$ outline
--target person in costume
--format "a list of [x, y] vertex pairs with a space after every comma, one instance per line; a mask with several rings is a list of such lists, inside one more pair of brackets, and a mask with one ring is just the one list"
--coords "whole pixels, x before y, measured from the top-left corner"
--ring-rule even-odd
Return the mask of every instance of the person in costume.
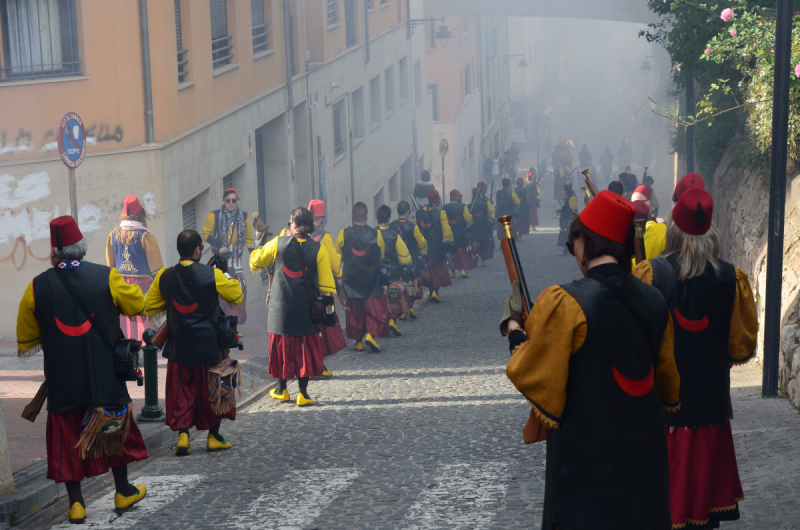
[[536, 231], [536, 227], [540, 225], [539, 221], [538, 212], [540, 202], [539, 199], [541, 193], [538, 176], [534, 167], [530, 167], [526, 177], [525, 191], [529, 208], [529, 219], [528, 223], [530, 227], [530, 231]]
[[408, 317], [415, 321], [417, 317], [413, 307], [414, 300], [422, 299], [422, 286], [420, 278], [420, 274], [427, 256], [427, 242], [416, 223], [409, 221], [410, 211], [410, 204], [405, 201], [400, 201], [397, 206], [398, 219], [390, 223], [389, 227], [397, 233], [405, 244], [412, 259], [411, 275], [406, 278], [406, 301], [409, 307], [407, 314], [401, 315], [400, 319], [405, 321]]
[[650, 193], [650, 205], [651, 213], [654, 218], [658, 218], [659, 209], [660, 207], [659, 202], [654, 189], [653, 190], [654, 182], [653, 176], [647, 176], [643, 177], [643, 185], [649, 189]]
[[422, 170], [420, 177], [420, 180], [416, 183], [413, 191], [413, 195], [415, 199], [420, 200], [426, 200], [428, 191], [435, 189], [434, 184], [430, 182], [431, 180], [430, 172], [426, 170]]
[[529, 189], [526, 185], [525, 179], [521, 177], [516, 179], [516, 186], [513, 191], [518, 198], [519, 202], [514, 212], [517, 228], [517, 239], [521, 241], [521, 236], [529, 234], [531, 226], [530, 220], [531, 208], [529, 201]]
[[690, 189], [704, 189], [704, 181], [703, 177], [696, 173], [688, 173], [678, 181], [675, 188], [672, 199], [673, 203], [677, 203], [683, 193]]
[[[468, 207], [462, 203], [463, 198], [461, 193], [456, 189], [450, 190], [450, 203], [444, 206], [444, 210], [448, 218], [448, 222], [452, 231], [454, 240], [451, 253], [453, 267], [456, 271], [460, 270], [462, 278], [470, 278], [466, 271], [474, 269], [474, 260], [469, 248], [469, 237], [468, 230], [473, 224], [473, 219]], [[454, 272], [451, 276], [455, 276]]]
[[[342, 274], [341, 265], [341, 257], [335, 249], [331, 235], [322, 228], [325, 217], [325, 203], [321, 200], [311, 200], [308, 209], [314, 217], [314, 231], [310, 238], [325, 247], [329, 258], [333, 275], [335, 279], [341, 278]], [[346, 341], [337, 315], [335, 310], [330, 318], [333, 324], [323, 326], [322, 337], [324, 357], [332, 355], [346, 348]], [[323, 364], [322, 376], [330, 377], [334, 374]]]
[[591, 166], [593, 159], [591, 153], [588, 149], [587, 145], [583, 144], [581, 150], [578, 155], [579, 163], [581, 168], [586, 168]]
[[352, 206], [352, 225], [340, 232], [335, 241], [335, 247], [342, 257], [343, 265], [342, 287], [347, 298], [346, 338], [355, 340], [354, 350], [363, 351], [365, 342], [372, 353], [378, 353], [382, 350], [374, 337], [388, 337], [390, 332], [388, 304], [384, 293], [385, 277], [381, 274], [380, 267], [385, 250], [385, 246], [381, 231], [367, 225], [368, 215], [368, 207], [361, 201]]
[[477, 184], [477, 188], [473, 188], [473, 201], [470, 212], [473, 217], [473, 224], [471, 232], [471, 238], [473, 243], [474, 263], [475, 265], [479, 259], [482, 267], [486, 267], [486, 260], [492, 259], [494, 254], [493, 228], [494, 224], [494, 216], [495, 212], [491, 201], [486, 195], [487, 187], [485, 182], [481, 181]]
[[[123, 210], [120, 216], [120, 226], [114, 229], [109, 235], [106, 248], [106, 261], [108, 267], [117, 269], [127, 283], [138, 285], [144, 294], [146, 294], [156, 273], [164, 266], [156, 238], [147, 228], [146, 212], [136, 196], [127, 196], [123, 201]], [[141, 341], [144, 329], [155, 329], [153, 324], [145, 320], [146, 317], [136, 315], [131, 317], [120, 315], [120, 325], [126, 337]]]
[[730, 365], [742, 364], [753, 358], [757, 345], [758, 321], [755, 299], [747, 275], [741, 270], [719, 258], [720, 243], [718, 231], [712, 223], [713, 201], [710, 194], [699, 188], [688, 188], [683, 192], [668, 219], [665, 255], [640, 263], [633, 274], [656, 288], [663, 294], [675, 323], [675, 358], [681, 379], [681, 409], [666, 413], [671, 478], [670, 497], [673, 528], [719, 528], [720, 522], [740, 519], [738, 504], [744, 497], [738, 471], [730, 421], [733, 417], [730, 393]]
[[654, 259], [662, 255], [665, 249], [667, 226], [662, 223], [658, 223], [652, 216], [648, 204], [643, 201], [637, 200], [632, 203], [636, 209], [636, 220], [646, 220], [644, 239], [645, 253], [646, 259]]
[[220, 255], [228, 261], [228, 274], [239, 281], [243, 293], [242, 301], [234, 306], [224, 303], [222, 308], [226, 315], [238, 315], [238, 324], [243, 325], [247, 321], [246, 302], [247, 288], [243, 268], [244, 248], [249, 249], [251, 253], [255, 247], [252, 216], [240, 208], [240, 202], [237, 192], [234, 188], [227, 188], [223, 195], [223, 204], [221, 208], [212, 212], [207, 216], [203, 227], [202, 238], [210, 244], [214, 255]]
[[452, 285], [447, 263], [448, 259], [446, 245], [453, 242], [453, 235], [446, 212], [440, 206], [440, 197], [438, 191], [432, 190], [428, 192], [428, 204], [417, 212], [416, 221], [428, 244], [428, 258], [427, 267], [428, 275], [423, 275], [423, 285], [429, 289], [428, 301], [442, 302], [439, 293], [440, 288]]
[[603, 176], [606, 182], [610, 182], [613, 169], [613, 164], [614, 156], [607, 145], [605, 149], [600, 156], [600, 165]]
[[[270, 391], [270, 397], [283, 402], [292, 400], [286, 384], [289, 379], [297, 378], [299, 387], [296, 404], [301, 407], [315, 404], [308, 392], [309, 378], [321, 375], [324, 369], [323, 360], [325, 349], [319, 325], [311, 320], [311, 296], [318, 291], [322, 296], [336, 296], [336, 287], [327, 248], [310, 237], [314, 230], [314, 215], [307, 209], [298, 206], [291, 213], [291, 220], [288, 230], [251, 254], [250, 259], [251, 270], [274, 266], [273, 281], [275, 285], [269, 301], [268, 329], [270, 334], [269, 345], [269, 374], [278, 380], [278, 386]], [[328, 313], [325, 325], [330, 327], [333, 323], [332, 314]]]
[[507, 334], [512, 355], [505, 372], [511, 381], [530, 402], [532, 409], [530, 421], [540, 436], [546, 431], [547, 454], [542, 528], [547, 530], [581, 528], [597, 530], [626, 529], [671, 530], [669, 495], [670, 480], [664, 411], [679, 408], [680, 380], [673, 355], [673, 328], [667, 305], [659, 291], [632, 276], [628, 242], [635, 209], [626, 199], [602, 190], [570, 225], [568, 244], [584, 277], [569, 284], [548, 287], [538, 297], [528, 317], [522, 322], [518, 283], [507, 305], [500, 332]]
[[566, 244], [569, 238], [569, 229], [571, 222], [578, 216], [578, 200], [573, 190], [571, 181], [567, 180], [564, 184], [564, 202], [559, 212], [559, 217], [560, 233], [556, 244], [563, 249], [559, 255], [564, 256], [568, 254]]
[[[47, 478], [65, 484], [70, 504], [68, 518], [71, 523], [83, 523], [88, 515], [80, 484], [83, 479], [104, 474], [111, 469], [115, 484], [114, 509], [118, 512], [125, 512], [145, 497], [148, 488], [143, 484], [132, 485], [128, 481], [127, 464], [148, 458], [146, 446], [133, 415], [132, 402], [125, 382], [117, 380], [111, 350], [119, 336], [120, 315], [132, 316], [143, 314], [145, 305], [140, 287], [134, 283], [128, 283], [117, 269], [85, 261], [88, 244], [72, 216], [61, 216], [50, 221], [51, 256], [50, 260], [53, 267], [35, 277], [28, 285], [20, 302], [16, 330], [19, 357], [26, 358], [42, 350], [47, 397]], [[118, 424], [118, 430], [109, 433], [101, 432], [105, 422]]]
[[[513, 215], [520, 205], [520, 199], [512, 188], [510, 179], [504, 178], [501, 182], [502, 187], [495, 195], [497, 206], [495, 214], [497, 219], [504, 216], [512, 216], [512, 230], [519, 241], [517, 217]], [[503, 239], [505, 236], [502, 226], [496, 222], [497, 230], [497, 236], [499, 240]]]
[[[395, 320], [408, 313], [410, 306], [410, 300], [404, 284], [403, 277], [407, 275], [406, 270], [410, 270], [412, 263], [411, 255], [404, 241], [397, 232], [389, 226], [391, 218], [391, 208], [385, 204], [378, 208], [376, 214], [378, 229], [384, 242], [385, 249], [381, 267], [386, 271], [387, 278], [390, 283], [391, 294], [396, 294], [397, 298], [389, 299], [390, 293], [387, 289], [387, 305], [389, 313], [389, 328], [391, 333], [396, 336], [403, 335]], [[392, 286], [398, 288], [393, 290]]]
[[177, 236], [178, 265], [160, 270], [145, 298], [148, 315], [153, 319], [165, 314], [168, 333], [162, 354], [168, 359], [165, 389], [166, 423], [173, 431], [180, 431], [175, 451], [177, 456], [190, 455], [189, 429], [194, 426], [199, 430], [208, 430], [206, 449], [212, 452], [230, 449], [232, 445], [219, 433], [222, 418], [235, 420], [236, 412], [233, 394], [213, 406], [209, 399], [208, 369], [228, 360], [228, 351], [219, 349], [217, 338], [217, 321], [220, 314], [220, 299], [235, 307], [243, 302], [243, 293], [239, 282], [228, 273], [229, 269], [223, 259], [217, 258], [215, 268], [199, 263], [203, 247], [201, 235], [193, 230], [184, 230]]

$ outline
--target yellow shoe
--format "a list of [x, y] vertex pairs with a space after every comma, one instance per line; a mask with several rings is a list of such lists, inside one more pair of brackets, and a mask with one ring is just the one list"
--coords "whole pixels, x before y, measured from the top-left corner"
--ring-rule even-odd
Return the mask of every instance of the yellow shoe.
[[401, 320], [405, 321], [408, 317], [408, 313], [404, 313], [398, 318]]
[[299, 393], [296, 402], [297, 406], [309, 406], [314, 404], [315, 402], [313, 399], [309, 398], [305, 398], [302, 393]]
[[127, 497], [122, 495], [116, 492], [114, 498], [115, 510], [118, 514], [127, 511], [146, 496], [147, 488], [145, 484], [138, 484], [134, 487], [138, 490], [136, 494]]
[[87, 516], [86, 509], [79, 502], [75, 502], [72, 506], [69, 511], [68, 517], [71, 524], [83, 524]]
[[220, 435], [221, 440], [217, 439], [213, 434], [209, 434], [207, 440], [207, 451], [212, 452], [226, 450], [231, 448], [232, 446], [229, 442], [225, 441]]
[[485, 261], [483, 260], [481, 260], [481, 267], [485, 267], [487, 266]]
[[369, 347], [373, 354], [374, 353], [378, 353], [382, 352], [380, 347], [373, 337], [369, 334], [367, 334], [364, 340]]
[[471, 277], [467, 274], [466, 270], [462, 270], [461, 273], [461, 277], [463, 278], [467, 278]]
[[428, 299], [430, 301], [434, 301], [437, 303], [442, 303], [442, 301], [438, 294], [439, 293], [434, 292], [432, 293], [431, 293]]
[[537, 231], [536, 227], [533, 227], [532, 225], [531, 230], [532, 231]]
[[190, 442], [189, 437], [187, 433], [180, 433], [178, 441], [175, 451], [177, 456], [186, 456], [190, 454]]
[[402, 334], [401, 330], [399, 328], [396, 324], [395, 320], [390, 318], [389, 325], [390, 330], [394, 336], [401, 336]]
[[450, 276], [451, 278], [455, 278], [456, 274], [455, 275], [455, 271], [451, 270], [450, 272]]
[[411, 308], [408, 313], [409, 317], [413, 320], [416, 320], [418, 317], [413, 308]]
[[324, 377], [332, 377], [333, 375], [333, 373], [323, 366], [323, 371], [321, 375]]
[[364, 350], [364, 346], [362, 341], [357, 341], [354, 346], [353, 349], [353, 350], [358, 351], [362, 351]]
[[287, 402], [291, 399], [287, 389], [283, 389], [285, 390], [280, 394], [276, 394], [276, 389], [272, 389], [270, 392], [270, 396], [275, 399], [279, 400], [283, 402]]

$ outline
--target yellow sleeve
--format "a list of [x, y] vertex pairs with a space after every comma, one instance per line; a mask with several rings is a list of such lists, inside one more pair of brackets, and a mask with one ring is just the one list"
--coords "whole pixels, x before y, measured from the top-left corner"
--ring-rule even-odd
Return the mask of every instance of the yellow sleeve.
[[106, 252], [106, 261], [108, 267], [113, 268], [116, 266], [115, 261], [115, 252], [113, 246], [113, 235], [116, 228], [109, 234], [107, 241]]
[[168, 268], [162, 267], [156, 274], [156, 275], [144, 298], [146, 312], [152, 321], [158, 314], [164, 312], [166, 309], [166, 302], [160, 292], [160, 280], [162, 275]]
[[731, 324], [728, 345], [728, 355], [737, 365], [747, 362], [753, 357], [757, 345], [758, 323], [757, 310], [753, 293], [746, 273], [736, 268], [736, 291], [731, 319]]
[[570, 199], [569, 201], [570, 209], [574, 211], [577, 211], [578, 207], [578, 202], [577, 197], [573, 195]]
[[468, 206], [464, 205], [464, 218], [467, 222], [467, 226], [472, 226], [473, 224], [473, 218], [470, 213], [469, 210]]
[[588, 329], [585, 315], [576, 300], [560, 287], [552, 286], [545, 290], [538, 298], [525, 324], [525, 330], [529, 338], [516, 350], [507, 366], [506, 375], [521, 393], [529, 399], [539, 420], [546, 428], [558, 428], [564, 411], [570, 358], [584, 343]]
[[34, 314], [35, 306], [35, 297], [33, 289], [33, 281], [31, 281], [25, 290], [19, 306], [16, 330], [19, 357], [29, 357], [38, 352], [40, 348], [39, 346], [42, 340], [39, 323]]
[[245, 234], [245, 245], [252, 251], [255, 246], [254, 241], [252, 225], [252, 218], [249, 213], [245, 220], [245, 227], [246, 225]]
[[318, 284], [320, 291], [330, 292], [328, 293], [336, 294], [336, 286], [333, 273], [330, 264], [330, 258], [325, 245], [320, 245], [317, 257], [317, 266]]
[[489, 217], [493, 217], [495, 213], [495, 211], [491, 202], [492, 201], [487, 201], [487, 203], [488, 213]]
[[666, 234], [667, 228], [665, 224], [653, 222], [648, 222], [645, 234], [645, 251], [647, 259], [654, 259], [660, 256], [664, 253], [666, 242]]
[[320, 241], [321, 245], [326, 249], [334, 278], [338, 278], [342, 276], [341, 263], [341, 257], [334, 247], [333, 239], [329, 233], [326, 233]]
[[122, 315], [130, 316], [144, 314], [145, 308], [145, 301], [140, 287], [135, 284], [128, 284], [116, 268], [112, 268], [109, 277], [109, 285], [112, 297], [116, 306], [119, 308]]
[[427, 242], [419, 229], [419, 226], [415, 224], [414, 233], [414, 237], [417, 243], [417, 246], [421, 254], [427, 254]]
[[410, 253], [405, 243], [402, 238], [398, 236], [396, 241], [395, 248], [398, 258], [400, 264], [405, 265], [411, 264], [412, 260]]
[[451, 243], [454, 241], [454, 237], [449, 222], [446, 211], [442, 208], [440, 216], [443, 234], [443, 243]]
[[202, 232], [201, 236], [203, 241], [206, 241], [208, 237], [214, 235], [216, 222], [215, 221], [215, 216], [213, 212], [212, 212], [207, 215], [204, 223]]
[[512, 200], [515, 206], [518, 207], [520, 204], [520, 200], [518, 196], [515, 191], [512, 191]]
[[337, 253], [340, 257], [341, 258], [342, 253], [341, 249], [343, 248], [344, 242], [344, 230], [341, 230], [338, 235], [335, 241], [334, 246], [335, 249]]
[[224, 300], [228, 302], [232, 305], [240, 305], [243, 300], [243, 295], [241, 285], [237, 279], [229, 278], [226, 276], [224, 272], [217, 268], [214, 268], [214, 272], [217, 294]]
[[142, 240], [142, 245], [146, 255], [151, 275], [154, 275], [164, 266], [161, 254], [155, 237], [150, 231], [143, 233]]
[[250, 266], [251, 270], [256, 269], [262, 269], [271, 266], [275, 261], [277, 254], [277, 248], [280, 236], [272, 239], [262, 247], [251, 252], [250, 257]]
[[663, 332], [657, 366], [655, 367], [656, 375], [656, 383], [659, 389], [660, 398], [663, 406], [667, 411], [674, 412], [680, 409], [680, 399], [679, 395], [680, 385], [680, 377], [677, 368], [674, 356], [674, 330], [672, 317], [669, 314], [667, 326]]
[[382, 236], [381, 231], [379, 228], [377, 231], [377, 242], [380, 249], [380, 258], [384, 260], [385, 254], [385, 243]]

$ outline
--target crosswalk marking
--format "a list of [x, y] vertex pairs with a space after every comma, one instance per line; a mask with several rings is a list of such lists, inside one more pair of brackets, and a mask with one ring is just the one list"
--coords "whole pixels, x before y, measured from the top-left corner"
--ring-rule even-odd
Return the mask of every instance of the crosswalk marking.
[[297, 470], [290, 473], [278, 483], [270, 485], [269, 492], [262, 495], [242, 514], [234, 517], [232, 527], [237, 529], [282, 530], [301, 530], [311, 524], [335, 498], [339, 492], [348, 486], [359, 474], [358, 470], [351, 468], [343, 469]]
[[506, 462], [482, 462], [466, 464], [441, 465], [439, 472], [427, 489], [421, 492], [417, 500], [411, 507], [401, 527], [407, 530], [427, 530], [436, 529], [461, 530], [490, 528], [495, 513], [500, 507], [505, 496], [510, 463]]
[[[113, 511], [114, 503], [114, 492], [105, 495], [87, 504], [87, 518], [82, 528], [114, 529], [118, 530], [137, 526], [139, 521], [144, 517], [166, 506], [188, 491], [204, 477], [200, 475], [167, 475], [165, 476], [144, 476], [136, 477], [135, 483], [143, 483], [148, 487], [146, 497], [128, 512], [120, 515]], [[75, 526], [66, 522], [51, 528], [75, 530]]]

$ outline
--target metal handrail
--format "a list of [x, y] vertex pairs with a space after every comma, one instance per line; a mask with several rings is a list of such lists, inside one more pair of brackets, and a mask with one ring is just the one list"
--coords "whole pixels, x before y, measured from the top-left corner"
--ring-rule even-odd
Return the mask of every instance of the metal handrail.
[[188, 49], [182, 49], [177, 52], [178, 64], [178, 70], [179, 82], [184, 82], [185, 78], [188, 74], [189, 70], [183, 67], [188, 64], [189, 60], [184, 58], [186, 53], [188, 53]]
[[[83, 61], [68, 61], [66, 62], [16, 66], [8, 66], [0, 67], [0, 71], [3, 75], [0, 78], [0, 82], [11, 82], [20, 80], [72, 76], [81, 74], [81, 70], [79, 67]], [[40, 71], [32, 71], [34, 68], [41, 69]], [[58, 65], [62, 67], [58, 69], [53, 68]], [[12, 71], [17, 69], [17, 73]]]
[[225, 36], [216, 38], [211, 40], [212, 46], [212, 65], [215, 69], [219, 65], [228, 64], [228, 62], [233, 56], [232, 52], [226, 55], [220, 55], [224, 52], [233, 48], [233, 44], [227, 44], [224, 46], [215, 47], [215, 45], [224, 41], [228, 43], [231, 38], [230, 34]]
[[267, 38], [270, 32], [266, 28], [268, 27], [268, 23], [263, 24], [257, 25], [252, 27], [253, 49], [254, 53], [267, 50], [270, 42]]

